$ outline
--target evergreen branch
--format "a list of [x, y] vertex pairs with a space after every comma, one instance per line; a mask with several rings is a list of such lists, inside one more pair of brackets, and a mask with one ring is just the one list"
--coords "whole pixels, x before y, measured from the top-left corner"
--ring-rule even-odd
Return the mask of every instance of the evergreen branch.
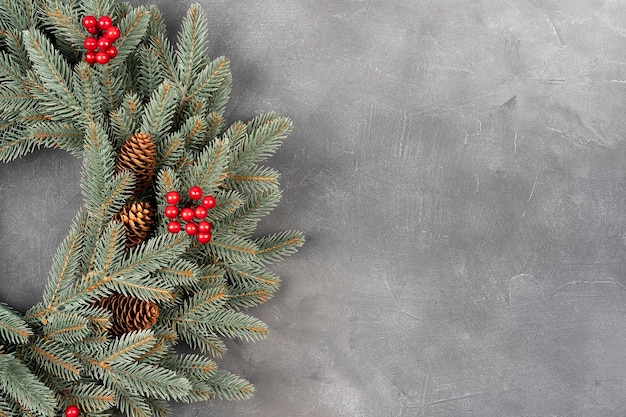
[[262, 264], [268, 264], [280, 261], [284, 259], [287, 256], [297, 252], [297, 248], [301, 247], [305, 243], [304, 235], [298, 231], [286, 231], [265, 236], [256, 240], [258, 248], [256, 261]]
[[145, 47], [140, 50], [139, 56], [140, 58], [139, 76], [138, 85], [142, 96], [145, 101], [149, 100], [152, 94], [164, 80], [163, 72], [157, 50], [149, 47]]
[[205, 381], [213, 390], [219, 398], [229, 400], [240, 400], [249, 399], [254, 392], [254, 387], [247, 381], [229, 372], [219, 369], [213, 373], [208, 381]]
[[45, 35], [38, 30], [23, 31], [24, 41], [29, 57], [32, 62], [34, 70], [46, 89], [66, 101], [64, 105], [68, 104], [76, 109], [81, 109], [73, 93], [73, 87], [70, 66]]
[[217, 364], [212, 360], [204, 356], [196, 354], [169, 354], [161, 363], [162, 365], [169, 369], [180, 373], [191, 378], [199, 380], [206, 380], [217, 368]]
[[162, 399], [147, 398], [146, 401], [151, 411], [153, 417], [166, 417], [171, 414], [171, 410], [168, 402]]
[[140, 43], [146, 32], [151, 15], [145, 7], [139, 7], [134, 9], [125, 16], [119, 24], [119, 28], [121, 32], [120, 38], [115, 42], [118, 50], [118, 55], [110, 64], [114, 66], [123, 63], [130, 54], [133, 53]]
[[214, 287], [197, 293], [192, 297], [185, 301], [183, 305], [175, 312], [169, 312], [167, 311], [163, 313], [164, 317], [176, 322], [198, 321], [215, 310], [225, 305], [229, 297], [225, 287]]
[[112, 220], [107, 226], [98, 242], [95, 249], [93, 267], [95, 271], [100, 271], [107, 275], [111, 275], [113, 271], [119, 270], [119, 265], [123, 256], [125, 248], [125, 234], [123, 224]]
[[40, 121], [32, 124], [23, 138], [46, 147], [60, 148], [76, 156], [82, 155], [83, 147], [84, 133], [76, 128], [74, 125], [62, 122], [46, 121]]
[[224, 173], [229, 162], [228, 142], [221, 140], [217, 140], [203, 152], [199, 155], [196, 162], [193, 166], [189, 167], [185, 173], [185, 182], [188, 184], [194, 184], [202, 188], [205, 193], [210, 193], [222, 183], [224, 178]]
[[77, 405], [83, 412], [92, 414], [101, 413], [115, 406], [116, 404], [114, 392], [109, 389], [91, 382], [82, 382], [79, 384], [72, 386], [65, 396], [65, 400], [69, 403]]
[[85, 62], [81, 62], [75, 69], [75, 74], [73, 78], [77, 80], [76, 97], [78, 102], [82, 108], [87, 121], [96, 121], [101, 122], [102, 116], [102, 92], [100, 84], [96, 79], [90, 65]]
[[211, 62], [200, 72], [196, 75], [187, 95], [186, 99], [187, 101], [192, 98], [210, 99], [213, 95], [228, 79], [232, 78], [230, 70], [229, 61], [224, 57], [219, 57]]
[[169, 135], [157, 145], [157, 166], [170, 167], [175, 167], [180, 159], [184, 156], [185, 150], [185, 143], [178, 132]]
[[80, 341], [88, 335], [90, 331], [89, 326], [89, 321], [82, 312], [55, 312], [49, 316], [46, 323], [43, 328], [43, 333], [46, 338], [64, 344], [72, 344]]
[[257, 265], [247, 263], [245, 264], [224, 264], [223, 266], [226, 270], [229, 281], [243, 286], [254, 285], [252, 286], [258, 285], [262, 288], [267, 288], [273, 291], [277, 290], [280, 284], [280, 279], [272, 272], [264, 268]]
[[104, 369], [108, 369], [116, 365], [126, 365], [134, 362], [140, 357], [154, 347], [156, 340], [151, 331], [145, 330], [125, 334], [115, 340], [101, 353], [100, 353], [95, 361], [90, 361], [92, 364]]
[[126, 94], [120, 107], [114, 112], [110, 113], [110, 122], [116, 137], [116, 143], [119, 147], [127, 139], [131, 137], [138, 129], [139, 124], [143, 114], [143, 105], [136, 94]]
[[234, 171], [238, 167], [251, 165], [267, 158], [273, 154], [292, 130], [292, 123], [290, 119], [282, 117], [278, 117], [274, 112], [263, 116], [259, 116], [254, 119], [248, 124], [245, 135], [239, 141], [232, 143], [234, 154], [231, 162], [230, 169]]
[[220, 232], [238, 233], [249, 235], [254, 231], [259, 221], [269, 213], [272, 209], [276, 207], [282, 196], [282, 192], [277, 188], [252, 194], [244, 204], [233, 213], [221, 221]]
[[178, 78], [182, 86], [189, 86], [193, 77], [197, 75], [205, 63], [204, 52], [207, 36], [207, 28], [206, 17], [202, 8], [197, 4], [192, 4], [182, 22], [177, 44], [178, 60]]
[[0, 389], [10, 398], [17, 402], [24, 410], [48, 417], [53, 417], [55, 414], [56, 402], [54, 394], [51, 390], [40, 381], [36, 377], [25, 365], [12, 354], [0, 354]]
[[16, 31], [14, 27], [10, 29], [5, 31], [4, 34], [5, 36], [3, 40], [6, 45], [8, 52], [17, 60], [20, 65], [28, 70], [32, 69], [31, 68], [31, 63], [28, 57], [28, 53], [24, 44], [24, 40], [22, 35], [22, 31]]
[[239, 190], [243, 192], [251, 193], [271, 191], [275, 190], [279, 184], [280, 173], [277, 171], [267, 167], [253, 166], [235, 173], [229, 173], [226, 180], [226, 186], [229, 188]]
[[28, 338], [34, 334], [24, 319], [16, 312], [8, 306], [0, 302], [0, 339], [8, 343], [15, 344], [23, 344], [28, 343]]
[[220, 231], [219, 233], [215, 233], [211, 241], [205, 247], [208, 253], [225, 262], [240, 263], [250, 262], [256, 255], [258, 248], [255, 243], [241, 236]]
[[51, 5], [46, 3], [43, 5], [46, 15], [52, 24], [52, 29], [56, 37], [64, 39], [76, 50], [81, 50], [83, 46], [83, 42], [85, 37], [83, 29], [78, 23], [78, 19], [75, 13], [67, 3], [56, 2]]
[[79, 3], [81, 7], [82, 11], [81, 15], [106, 16], [111, 15], [114, 9], [115, 1], [113, 0], [84, 0]]
[[188, 286], [196, 282], [199, 278], [200, 272], [198, 266], [191, 262], [181, 259], [161, 269], [156, 275], [170, 286]]
[[191, 389], [191, 383], [185, 378], [180, 376], [173, 371], [165, 368], [143, 363], [136, 362], [120, 366], [115, 366], [110, 369], [105, 369], [103, 379], [106, 385], [114, 381], [125, 388], [132, 394], [152, 397], [162, 399], [175, 400], [185, 396]]
[[61, 378], [66, 381], [75, 381], [79, 380], [82, 367], [74, 355], [65, 349], [60, 345], [50, 340], [39, 339], [34, 343], [28, 345], [28, 353], [37, 364], [43, 369], [55, 376]]
[[189, 323], [179, 322], [176, 325], [176, 330], [180, 338], [193, 349], [220, 359], [227, 349], [225, 343], [216, 335], [207, 329], [199, 329], [194, 326], [190, 326]]
[[231, 287], [229, 289], [229, 294], [228, 305], [236, 309], [246, 309], [260, 305], [266, 302], [273, 297], [275, 291], [264, 286], [259, 285], [252, 289], [247, 288]]
[[157, 143], [169, 130], [172, 126], [177, 104], [178, 96], [177, 92], [172, 87], [170, 83], [164, 81], [152, 95], [150, 100], [145, 108], [145, 112], [142, 119], [141, 130], [143, 132], [150, 133]]

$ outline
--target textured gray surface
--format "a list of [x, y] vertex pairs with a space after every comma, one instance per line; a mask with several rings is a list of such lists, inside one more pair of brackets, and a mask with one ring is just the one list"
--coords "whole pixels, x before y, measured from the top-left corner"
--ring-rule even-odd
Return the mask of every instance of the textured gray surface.
[[[230, 57], [235, 84], [229, 119], [247, 119], [262, 111], [277, 110], [295, 119], [295, 131], [271, 164], [282, 171], [285, 194], [282, 204], [263, 225], [265, 231], [296, 228], [306, 231], [308, 242], [301, 252], [275, 269], [285, 280], [278, 296], [253, 312], [270, 324], [269, 339], [253, 344], [232, 343], [222, 366], [251, 379], [258, 389], [251, 401], [176, 407], [181, 416], [262, 417], [408, 416], [621, 417], [626, 414], [626, 146], [626, 1], [585, 0], [293, 1], [204, 1], [213, 34], [210, 54]], [[0, 298], [24, 308], [36, 301], [43, 287], [53, 251], [62, 238], [81, 199], [77, 188], [80, 163], [61, 152], [45, 151], [1, 168]], [[176, 27], [189, 3], [160, 1], [169, 25]]]

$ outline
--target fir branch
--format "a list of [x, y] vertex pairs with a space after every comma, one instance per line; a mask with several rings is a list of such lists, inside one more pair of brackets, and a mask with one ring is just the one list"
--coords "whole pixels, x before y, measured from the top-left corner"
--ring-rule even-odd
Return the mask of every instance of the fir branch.
[[292, 130], [292, 123], [290, 119], [283, 117], [279, 117], [274, 112], [269, 114], [257, 117], [248, 124], [245, 135], [238, 141], [232, 144], [234, 153], [230, 167], [231, 171], [239, 167], [254, 164], [267, 158], [273, 154]]
[[85, 38], [84, 31], [79, 23], [79, 19], [76, 13], [68, 3], [58, 2], [51, 3], [43, 3], [44, 11], [51, 24], [51, 28], [56, 38], [64, 39], [67, 42], [77, 51], [82, 50], [83, 42]]
[[33, 343], [29, 344], [27, 348], [28, 355], [43, 369], [53, 375], [67, 381], [75, 381], [79, 380], [82, 367], [80, 363], [71, 352], [67, 351], [63, 346], [51, 340], [40, 339]]
[[229, 173], [226, 180], [226, 186], [231, 189], [234, 189], [249, 193], [264, 192], [268, 191], [270, 192], [275, 190], [279, 184], [280, 173], [272, 168], [252, 165], [235, 173]]
[[157, 276], [169, 285], [173, 287], [182, 286], [187, 287], [193, 284], [199, 280], [200, 272], [199, 267], [194, 263], [181, 259], [180, 259], [161, 269], [157, 272]]
[[77, 110], [81, 109], [73, 93], [73, 85], [70, 66], [46, 36], [38, 30], [34, 30], [23, 31], [24, 43], [35, 72], [41, 81], [46, 90], [56, 95], [64, 100], [66, 105], [72, 106]]
[[157, 144], [157, 167], [176, 167], [179, 161], [184, 157], [185, 151], [185, 143], [179, 132], [171, 134]]
[[182, 21], [181, 30], [178, 36], [177, 46], [178, 62], [177, 70], [179, 82], [183, 86], [191, 86], [192, 78], [197, 76], [205, 63], [204, 52], [207, 36], [207, 28], [206, 17], [203, 9], [197, 4], [192, 4]]
[[135, 362], [121, 366], [114, 365], [110, 368], [103, 369], [103, 382], [112, 389], [117, 385], [124, 387], [131, 394], [169, 400], [175, 400], [185, 396], [191, 390], [191, 385], [187, 379], [180, 376], [174, 372], [165, 368], [143, 363], [139, 363]]
[[215, 233], [211, 241], [205, 247], [206, 252], [225, 262], [240, 263], [250, 262], [255, 257], [258, 250], [258, 246], [254, 242], [239, 235], [224, 232], [220, 230], [221, 231]]
[[54, 312], [48, 317], [47, 322], [43, 328], [43, 333], [45, 337], [53, 341], [69, 345], [83, 340], [90, 332], [89, 321], [84, 314], [78, 313]]
[[75, 156], [82, 156], [83, 148], [84, 133], [73, 125], [65, 122], [45, 121], [40, 121], [31, 124], [25, 135], [25, 140], [32, 141], [33, 144], [39, 144], [44, 147], [57, 148], [63, 149]]
[[178, 96], [176, 91], [169, 82], [164, 82], [159, 87], [152, 95], [150, 100], [145, 108], [145, 112], [142, 119], [141, 131], [152, 135], [153, 139], [158, 143], [161, 139], [172, 126], [177, 104]]
[[79, 3], [81, 7], [82, 11], [81, 15], [90, 15], [98, 17], [101, 16], [107, 16], [111, 15], [114, 9], [115, 0], [84, 0]]
[[103, 412], [115, 406], [116, 404], [114, 393], [110, 389], [92, 382], [82, 382], [79, 384], [73, 385], [65, 395], [64, 398], [67, 404], [76, 404], [84, 413], [94, 414]]
[[88, 122], [95, 121], [102, 123], [103, 116], [102, 111], [102, 92], [100, 84], [94, 75], [91, 66], [85, 62], [81, 62], [76, 66], [74, 78], [77, 82], [75, 92], [77, 100], [81, 107]]
[[127, 57], [133, 53], [140, 43], [146, 32], [150, 20], [151, 14], [145, 7], [138, 7], [129, 12], [121, 21], [118, 26], [121, 32], [121, 36], [116, 42], [116, 46], [118, 50], [118, 56], [108, 65], [115, 66], [120, 65], [125, 61]]
[[222, 184], [225, 175], [224, 172], [229, 162], [229, 153], [228, 142], [221, 140], [217, 140], [197, 157], [197, 161], [185, 171], [184, 180], [186, 184], [194, 184], [202, 188], [205, 193], [212, 193], [218, 186]]
[[156, 49], [148, 47], [144, 47], [139, 51], [140, 63], [139, 68], [138, 87], [145, 102], [148, 101], [153, 93], [164, 80], [163, 70], [161, 66], [161, 62]]
[[219, 369], [213, 373], [208, 381], [204, 381], [214, 390], [218, 398], [230, 400], [242, 400], [250, 398], [254, 392], [254, 387], [247, 381], [229, 372]]
[[116, 139], [115, 142], [118, 147], [120, 146], [137, 131], [141, 119], [143, 115], [143, 106], [137, 95], [129, 93], [125, 95], [121, 106], [114, 112], [110, 113], [110, 122]]
[[40, 415], [51, 417], [55, 415], [56, 402], [54, 394], [51, 390], [35, 377], [35, 375], [19, 360], [12, 354], [0, 354], [0, 388], [8, 397], [17, 402], [17, 404], [25, 410]]
[[28, 343], [28, 338], [34, 334], [24, 319], [15, 311], [6, 304], [0, 303], [0, 339], [5, 342], [13, 344], [23, 344]]
[[256, 262], [263, 264], [269, 264], [283, 260], [287, 256], [297, 252], [297, 249], [303, 245], [305, 240], [302, 232], [296, 231], [284, 231], [281, 232], [265, 236], [256, 240], [258, 247]]
[[189, 89], [186, 100], [193, 98], [209, 99], [212, 98], [215, 92], [230, 79], [232, 79], [229, 62], [225, 57], [220, 57], [210, 62], [202, 71], [200, 71], [194, 78], [194, 80]]
[[190, 326], [186, 326], [185, 323], [178, 323], [176, 330], [180, 338], [193, 349], [220, 359], [227, 350], [225, 343], [216, 335], [207, 329], [200, 329]]
[[107, 113], [117, 108], [121, 105], [124, 95], [123, 78], [120, 74], [120, 70], [116, 67], [111, 65], [100, 66], [92, 67], [97, 75], [103, 92], [103, 97], [102, 104], [103, 112]]
[[253, 233], [259, 221], [269, 213], [272, 209], [276, 207], [282, 196], [282, 192], [277, 188], [266, 191], [258, 192], [250, 195], [245, 203], [233, 213], [229, 216], [223, 219], [220, 223], [220, 232], [240, 233], [244, 235], [249, 235]]

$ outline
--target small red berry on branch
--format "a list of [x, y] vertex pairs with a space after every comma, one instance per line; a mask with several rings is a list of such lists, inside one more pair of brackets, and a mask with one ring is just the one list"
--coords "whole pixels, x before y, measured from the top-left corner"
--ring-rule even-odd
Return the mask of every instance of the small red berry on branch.
[[85, 60], [88, 64], [92, 64], [96, 63], [96, 53], [92, 51], [90, 51], [85, 54]]
[[177, 204], [180, 200], [180, 194], [176, 191], [171, 191], [166, 194], [166, 200], [168, 204], [172, 205]]
[[102, 16], [97, 20], [97, 25], [99, 29], [105, 31], [109, 29], [113, 24], [111, 18], [108, 16]]
[[187, 208], [183, 208], [180, 212], [180, 215], [183, 220], [187, 222], [192, 221], [195, 215], [194, 210], [189, 207], [185, 207]]
[[179, 215], [179, 211], [178, 207], [171, 205], [172, 206], [167, 206], [164, 213], [167, 218], [171, 219], [175, 219]]
[[214, 197], [212, 196], [205, 196], [202, 200], [202, 206], [207, 209], [210, 209], [216, 206], [216, 201]]
[[66, 408], [64, 413], [66, 417], [78, 417], [80, 414], [80, 409], [75, 405], [71, 405]]
[[202, 219], [206, 217], [208, 213], [207, 209], [201, 205], [196, 207], [195, 206], [194, 213], [195, 218], [200, 219]]
[[117, 48], [114, 46], [110, 46], [106, 51], [109, 56], [110, 59], [114, 58], [117, 56], [118, 52]]
[[95, 51], [98, 47], [98, 41], [93, 37], [89, 37], [84, 40], [84, 46], [87, 51]]
[[201, 188], [198, 186], [194, 186], [189, 189], [189, 197], [193, 200], [198, 200], [201, 198], [202, 198], [203, 193]]
[[119, 28], [115, 26], [112, 26], [106, 30], [105, 36], [111, 40], [112, 41], [114, 41], [120, 38], [121, 34]]
[[210, 232], [207, 232], [203, 233], [198, 233], [196, 237], [197, 241], [202, 244], [204, 244], [208, 243], [211, 239], [212, 237]]
[[212, 227], [211, 223], [210, 223], [207, 221], [203, 221], [198, 224], [198, 232], [201, 233], [207, 233], [211, 231]]
[[95, 17], [91, 15], [86, 15], [88, 16], [83, 17], [82, 22], [83, 27], [87, 28], [85, 29], [96, 28], [97, 24], [97, 21]]
[[175, 221], [170, 221], [167, 226], [168, 232], [175, 234], [181, 231], [181, 225], [179, 222]]
[[109, 62], [109, 55], [105, 52], [104, 51], [100, 51], [96, 53], [96, 62], [99, 64], [103, 65]]
[[110, 46], [111, 48], [111, 40], [108, 38], [103, 36], [98, 39], [97, 44], [98, 48], [102, 51], [106, 51]]
[[194, 235], [196, 235], [198, 232], [198, 226], [197, 224], [193, 222], [190, 222], [186, 224], [185, 229], [186, 233], [191, 236]]

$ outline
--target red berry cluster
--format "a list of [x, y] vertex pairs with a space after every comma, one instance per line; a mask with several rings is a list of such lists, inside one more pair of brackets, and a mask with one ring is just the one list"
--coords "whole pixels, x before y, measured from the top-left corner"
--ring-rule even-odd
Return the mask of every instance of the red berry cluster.
[[82, 18], [82, 24], [92, 36], [86, 38], [84, 42], [84, 46], [87, 51], [85, 54], [85, 61], [90, 64], [98, 63], [104, 65], [112, 58], [117, 56], [118, 50], [113, 44], [121, 35], [119, 28], [114, 26], [110, 16], [102, 16], [98, 18], [89, 15]]
[[167, 218], [172, 220], [168, 224], [167, 228], [170, 233], [176, 233], [180, 232], [182, 227], [180, 222], [176, 220], [179, 216], [185, 223], [185, 232], [191, 236], [195, 235], [198, 242], [202, 244], [208, 243], [211, 239], [212, 224], [204, 219], [198, 223], [194, 222], [194, 218], [200, 220], [206, 218], [209, 209], [215, 207], [216, 201], [214, 197], [209, 195], [203, 197], [203, 193], [201, 188], [197, 186], [193, 186], [189, 190], [188, 194], [192, 201], [196, 201], [201, 200], [201, 204], [194, 207], [186, 207], [179, 210], [177, 205], [181, 200], [180, 194], [176, 191], [171, 191], [166, 194], [166, 200], [169, 205], [165, 209], [164, 213]]

